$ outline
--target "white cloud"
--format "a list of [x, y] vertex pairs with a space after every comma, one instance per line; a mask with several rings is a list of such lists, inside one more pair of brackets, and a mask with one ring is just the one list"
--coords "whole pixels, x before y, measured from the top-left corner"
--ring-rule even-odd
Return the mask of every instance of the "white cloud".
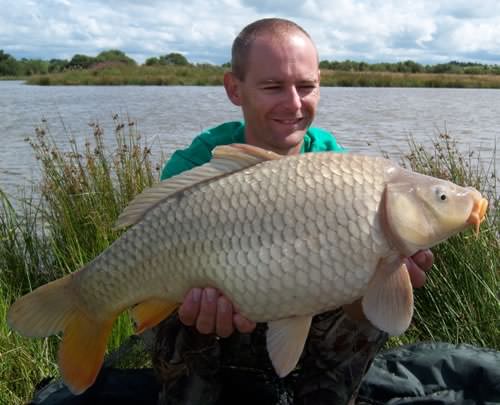
[[392, 61], [410, 59], [423, 63], [441, 62], [451, 60], [474, 60], [479, 62], [500, 63], [500, 3], [495, 0], [446, 0], [438, 2], [431, 0], [396, 1], [380, 0], [278, 0], [273, 2], [242, 0], [146, 1], [138, 2], [130, 0], [41, 0], [36, 2], [29, 0], [0, 0], [0, 48], [16, 57], [69, 58], [77, 53], [94, 55], [105, 49], [118, 48], [142, 63], [145, 58], [172, 52], [181, 52], [194, 62], [224, 63], [229, 60], [231, 43], [235, 35], [247, 24], [261, 17], [277, 16], [292, 19], [304, 27], [316, 41], [321, 59], [350, 59], [372, 61]]
[[496, 28], [490, 24], [466, 22], [458, 27], [452, 33], [451, 38], [457, 49], [463, 52], [477, 52], [483, 50], [487, 50], [493, 52], [500, 50], [500, 38], [498, 28], [500, 25], [500, 18], [497, 19]]

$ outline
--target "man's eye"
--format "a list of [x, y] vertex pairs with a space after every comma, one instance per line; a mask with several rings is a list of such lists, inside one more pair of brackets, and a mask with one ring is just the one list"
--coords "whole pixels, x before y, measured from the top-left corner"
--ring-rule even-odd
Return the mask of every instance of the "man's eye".
[[300, 95], [305, 97], [306, 96], [310, 94], [312, 94], [316, 91], [317, 87], [313, 85], [303, 85], [305, 86], [301, 86], [297, 89]]

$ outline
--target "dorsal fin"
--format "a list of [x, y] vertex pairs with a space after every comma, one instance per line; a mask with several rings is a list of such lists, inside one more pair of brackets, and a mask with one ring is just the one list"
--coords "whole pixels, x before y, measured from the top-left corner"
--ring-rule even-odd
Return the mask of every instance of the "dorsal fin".
[[233, 144], [218, 146], [212, 151], [213, 158], [225, 158], [239, 160], [243, 165], [243, 162], [247, 162], [246, 166], [242, 167], [242, 169], [267, 160], [276, 160], [284, 157], [283, 156], [271, 151], [259, 147], [246, 144]]
[[173, 196], [177, 193], [183, 191], [200, 183], [222, 177], [255, 165], [264, 161], [282, 158], [279, 154], [254, 146], [242, 144], [227, 145], [217, 146], [212, 152], [212, 158], [209, 162], [179, 174], [159, 183], [144, 191], [133, 199], [132, 201], [119, 216], [115, 224], [114, 229], [118, 229], [133, 225], [140, 221], [148, 211], [159, 203]]

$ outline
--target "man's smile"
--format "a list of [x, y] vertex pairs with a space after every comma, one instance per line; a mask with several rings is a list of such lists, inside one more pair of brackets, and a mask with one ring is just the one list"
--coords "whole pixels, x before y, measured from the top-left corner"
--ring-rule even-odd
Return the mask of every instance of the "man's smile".
[[287, 125], [292, 125], [297, 124], [303, 120], [303, 117], [298, 117], [300, 118], [274, 118], [273, 120], [279, 123]]

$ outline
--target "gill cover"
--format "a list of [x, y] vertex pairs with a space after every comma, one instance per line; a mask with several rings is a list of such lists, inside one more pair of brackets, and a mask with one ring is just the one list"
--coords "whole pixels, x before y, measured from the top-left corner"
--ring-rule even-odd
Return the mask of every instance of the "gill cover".
[[408, 171], [403, 170], [387, 184], [384, 197], [384, 212], [385, 224], [394, 243], [404, 255], [411, 255], [420, 249], [427, 248], [433, 246], [465, 228], [469, 223], [469, 218], [476, 201], [482, 198], [479, 192], [472, 188], [466, 188], [458, 186], [450, 182]]

